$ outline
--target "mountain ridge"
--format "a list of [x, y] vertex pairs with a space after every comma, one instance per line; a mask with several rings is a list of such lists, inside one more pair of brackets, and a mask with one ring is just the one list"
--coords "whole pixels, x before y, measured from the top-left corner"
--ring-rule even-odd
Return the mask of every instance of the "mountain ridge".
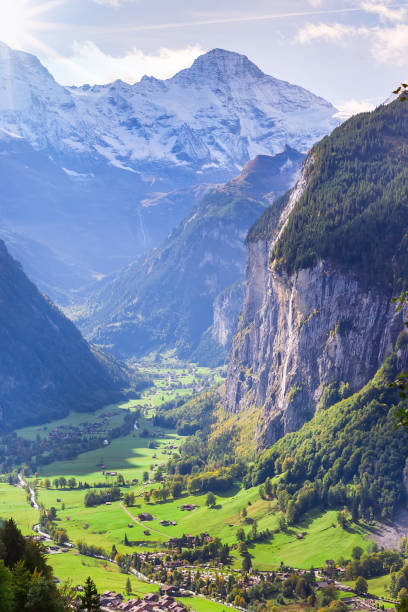
[[70, 410], [89, 411], [123, 398], [123, 389], [130, 386], [130, 371], [109, 360], [106, 356], [91, 349], [76, 328], [48, 298], [39, 292], [23, 271], [19, 263], [10, 256], [3, 241], [0, 241], [0, 361], [2, 365], [0, 375], [0, 429], [5, 430], [24, 425], [40, 423], [50, 419], [65, 416]]

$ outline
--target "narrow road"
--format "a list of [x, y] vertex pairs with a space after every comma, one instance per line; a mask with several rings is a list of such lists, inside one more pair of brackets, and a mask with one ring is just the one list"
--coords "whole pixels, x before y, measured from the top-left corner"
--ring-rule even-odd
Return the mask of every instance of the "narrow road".
[[120, 502], [121, 507], [125, 512], [132, 520], [134, 522], [140, 526], [151, 531], [163, 536], [171, 540], [171, 536], [148, 526], [145, 522], [142, 522], [135, 518], [130, 512], [123, 504], [124, 503]]
[[35, 491], [31, 488], [23, 478], [19, 471], [18, 476], [18, 478], [21, 486], [24, 487], [28, 487], [28, 488], [30, 495], [31, 504], [34, 509], [38, 511], [39, 509], [38, 503], [37, 503], [35, 495]]

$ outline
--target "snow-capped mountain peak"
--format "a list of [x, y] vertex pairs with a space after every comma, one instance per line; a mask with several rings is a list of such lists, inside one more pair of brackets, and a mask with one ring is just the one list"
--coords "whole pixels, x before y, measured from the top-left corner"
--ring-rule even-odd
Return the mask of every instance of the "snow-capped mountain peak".
[[0, 44], [0, 129], [25, 139], [37, 149], [50, 149], [63, 154], [98, 156], [118, 167], [137, 172], [142, 164], [154, 162], [182, 165], [196, 172], [216, 168], [234, 172], [255, 155], [276, 154], [288, 145], [302, 152], [337, 125], [332, 105], [304, 89], [266, 75], [244, 55], [220, 49], [215, 49], [197, 58], [191, 67], [166, 80], [146, 76], [132, 86], [119, 80], [105, 86], [61, 87], [35, 57]]

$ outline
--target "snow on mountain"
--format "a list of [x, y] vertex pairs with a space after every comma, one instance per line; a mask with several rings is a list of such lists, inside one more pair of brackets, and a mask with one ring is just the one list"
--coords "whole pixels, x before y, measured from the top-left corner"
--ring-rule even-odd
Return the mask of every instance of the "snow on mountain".
[[[266, 75], [243, 55], [216, 49], [199, 57], [192, 66], [163, 81], [147, 76], [132, 85], [119, 81], [103, 86], [62, 87], [36, 57], [0, 43], [0, 181], [3, 189], [0, 197], [0, 234], [10, 243], [11, 233], [19, 238], [11, 245], [17, 258], [27, 262], [27, 250], [42, 254], [37, 263], [33, 261], [34, 281], [58, 301], [62, 294], [76, 298], [78, 279], [86, 279], [85, 284], [117, 271], [148, 250], [161, 244], [171, 230], [187, 216], [209, 186], [229, 181], [256, 155], [274, 155], [284, 151], [287, 145], [302, 153], [337, 125], [334, 106], [301, 88]], [[43, 281], [53, 269], [52, 287]], [[8, 226], [8, 236], [1, 229]]]
[[156, 161], [188, 166], [200, 171], [216, 168], [239, 169], [250, 159], [260, 154], [275, 154], [283, 150], [286, 144], [300, 151], [304, 151], [338, 124], [333, 117], [336, 110], [331, 104], [304, 89], [266, 75], [242, 54], [216, 49], [198, 58], [191, 67], [164, 81], [147, 76], [133, 86], [120, 81], [105, 86], [61, 87], [34, 56], [0, 44], [0, 128], [25, 139], [37, 149], [50, 148], [65, 154], [89, 154], [101, 156], [117, 167], [131, 171], [137, 170], [140, 163]]

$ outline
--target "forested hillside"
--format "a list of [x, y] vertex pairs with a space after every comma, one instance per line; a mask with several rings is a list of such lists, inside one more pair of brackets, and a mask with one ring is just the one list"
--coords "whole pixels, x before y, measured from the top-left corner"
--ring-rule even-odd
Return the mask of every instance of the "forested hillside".
[[321, 259], [331, 261], [349, 272], [355, 272], [366, 285], [405, 287], [408, 281], [408, 139], [408, 108], [398, 100], [389, 105], [380, 107], [374, 112], [355, 116], [315, 146], [310, 154], [311, 160], [306, 176], [307, 188], [298, 201], [281, 236], [272, 252], [271, 257], [276, 266], [290, 274], [303, 268], [313, 267]]
[[408, 284], [408, 196], [407, 149], [408, 106], [396, 101], [371, 112], [352, 117], [314, 147], [306, 158], [298, 184], [281, 201], [268, 209], [250, 230], [247, 241], [248, 257], [245, 301], [237, 332], [233, 341], [226, 388], [226, 403], [229, 413], [258, 413], [257, 439], [259, 447], [268, 447], [287, 433], [300, 429], [329, 397], [345, 397], [360, 390], [374, 375], [392, 351], [403, 327], [402, 312], [397, 313], [391, 301]]
[[129, 384], [126, 368], [108, 359], [104, 354], [92, 351], [75, 326], [29, 281], [18, 263], [10, 257], [3, 242], [0, 241], [0, 358], [1, 365], [0, 382], [1, 429], [8, 429], [25, 424], [38, 423], [67, 414], [70, 409], [81, 411], [91, 410], [121, 398], [121, 389]]

